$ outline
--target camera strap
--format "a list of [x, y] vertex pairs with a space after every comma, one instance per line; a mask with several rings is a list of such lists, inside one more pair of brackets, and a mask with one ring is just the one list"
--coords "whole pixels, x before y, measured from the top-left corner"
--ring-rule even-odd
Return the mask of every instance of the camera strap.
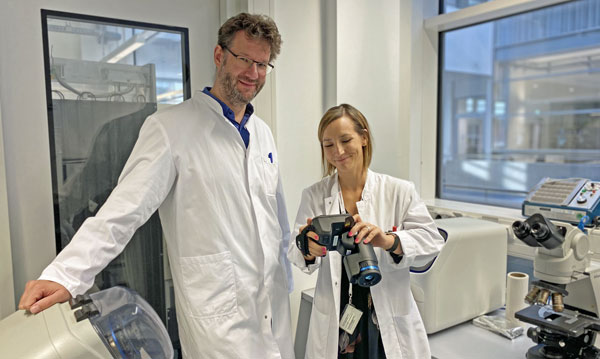
[[358, 324], [363, 313], [352, 304], [352, 284], [349, 284], [349, 291], [348, 289], [349, 301], [345, 307], [340, 319], [340, 328], [350, 335], [353, 334]]
[[[349, 300], [344, 309], [342, 314], [340, 318], [340, 328], [344, 331], [343, 335], [346, 337], [353, 334], [359, 322], [362, 315], [362, 311], [356, 308], [352, 303], [352, 291], [353, 285], [349, 282], [348, 289], [348, 296]], [[339, 213], [342, 214], [349, 212], [346, 210], [343, 198], [343, 194], [340, 187], [338, 182], [339, 194]], [[346, 343], [346, 347], [347, 345], [350, 343]]]
[[306, 234], [310, 231], [313, 231], [315, 228], [311, 225], [307, 225], [302, 232], [297, 235], [296, 240], [296, 244], [297, 246], [304, 256], [306, 256], [310, 254], [309, 249], [309, 238]]
[[349, 284], [348, 287], [348, 297], [349, 299], [348, 304], [350, 304], [351, 306], [352, 302], [353, 288], [352, 284]]

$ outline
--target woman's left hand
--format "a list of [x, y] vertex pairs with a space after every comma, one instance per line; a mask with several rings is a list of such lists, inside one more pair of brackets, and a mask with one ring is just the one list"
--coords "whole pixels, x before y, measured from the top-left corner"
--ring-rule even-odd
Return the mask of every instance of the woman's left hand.
[[364, 222], [362, 220], [358, 214], [353, 216], [355, 221], [355, 225], [353, 226], [348, 235], [351, 236], [356, 235], [355, 239], [355, 243], [359, 243], [361, 239], [364, 244], [371, 243], [375, 247], [380, 247], [386, 250], [392, 247], [394, 243], [394, 236], [386, 234], [382, 229], [375, 225], [370, 223]]

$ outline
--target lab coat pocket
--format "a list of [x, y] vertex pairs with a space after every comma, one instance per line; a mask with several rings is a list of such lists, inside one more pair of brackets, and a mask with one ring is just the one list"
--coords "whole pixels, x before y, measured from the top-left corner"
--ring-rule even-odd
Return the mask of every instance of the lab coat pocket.
[[322, 313], [317, 310], [312, 310], [309, 322], [309, 332], [307, 337], [305, 358], [328, 358], [332, 357], [336, 354], [331, 352], [331, 355], [327, 355], [328, 344], [333, 340], [337, 341], [337, 337], [333, 338], [330, 338], [330, 334], [336, 335], [338, 331], [337, 328], [331, 328], [331, 314]]
[[199, 318], [207, 318], [223, 316], [237, 312], [237, 303], [235, 278], [232, 259], [230, 252], [223, 252], [218, 254], [192, 257], [180, 257], [180, 263], [183, 277], [184, 291], [190, 312], [191, 316]]
[[278, 166], [277, 162], [272, 162], [271, 158], [263, 158], [263, 163], [262, 163], [264, 179], [264, 184], [267, 195], [275, 196], [276, 194], [279, 177]]
[[424, 326], [415, 305], [413, 304], [413, 308], [407, 315], [393, 316], [396, 335], [399, 341], [400, 349], [396, 358], [427, 358], [431, 357], [430, 351]]

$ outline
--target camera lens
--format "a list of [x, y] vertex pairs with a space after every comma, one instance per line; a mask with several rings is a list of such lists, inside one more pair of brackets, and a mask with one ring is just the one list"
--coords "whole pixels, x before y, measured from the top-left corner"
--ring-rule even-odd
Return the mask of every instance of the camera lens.
[[358, 277], [358, 283], [360, 286], [367, 287], [372, 286], [378, 283], [381, 279], [381, 274], [378, 266], [374, 265], [367, 265], [360, 268], [360, 273]]

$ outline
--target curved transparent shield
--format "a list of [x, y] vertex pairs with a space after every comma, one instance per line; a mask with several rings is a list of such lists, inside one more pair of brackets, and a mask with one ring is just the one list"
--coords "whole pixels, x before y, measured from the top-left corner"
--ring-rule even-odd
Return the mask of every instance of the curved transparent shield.
[[133, 291], [123, 287], [114, 287], [89, 295], [101, 314], [89, 319], [111, 353], [116, 358], [137, 359], [154, 358], [173, 358], [174, 353], [170, 338], [161, 320], [153, 309], [143, 298]]

